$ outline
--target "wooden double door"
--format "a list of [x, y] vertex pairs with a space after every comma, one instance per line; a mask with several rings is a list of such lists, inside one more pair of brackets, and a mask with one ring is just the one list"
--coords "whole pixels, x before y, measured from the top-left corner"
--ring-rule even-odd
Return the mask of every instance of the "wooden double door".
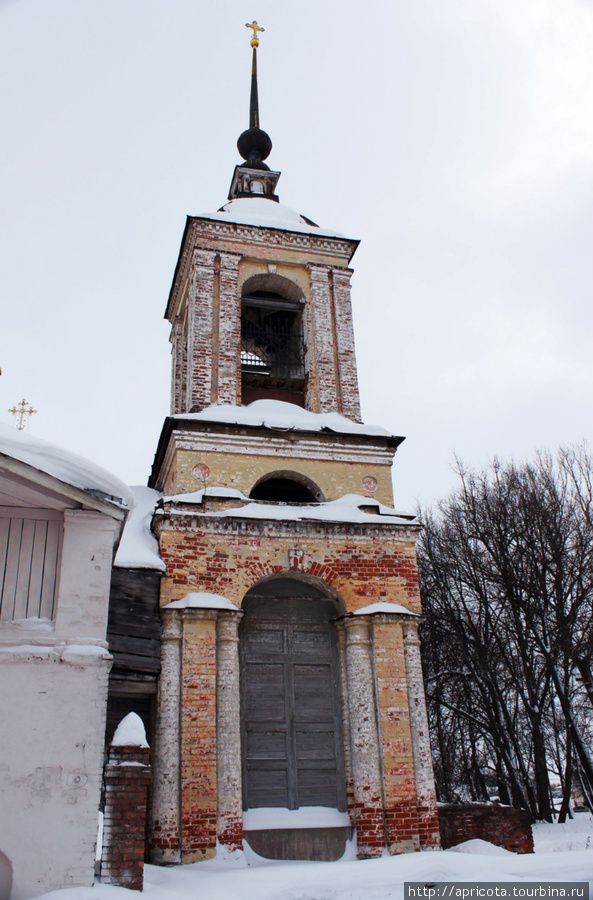
[[312, 586], [288, 579], [278, 579], [248, 593], [244, 603], [244, 617], [241, 624], [242, 734], [244, 808], [323, 806], [346, 810], [346, 801], [337, 645], [333, 621], [337, 615], [335, 605]]

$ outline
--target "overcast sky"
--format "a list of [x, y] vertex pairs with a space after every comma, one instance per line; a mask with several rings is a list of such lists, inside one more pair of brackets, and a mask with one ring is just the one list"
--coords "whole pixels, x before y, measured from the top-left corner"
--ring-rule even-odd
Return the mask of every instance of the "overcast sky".
[[255, 18], [265, 27], [259, 54], [261, 123], [275, 144], [268, 162], [283, 173], [277, 189], [282, 203], [362, 243], [354, 258], [353, 298], [363, 418], [407, 437], [393, 465], [397, 507], [436, 501], [453, 487], [452, 453], [481, 468], [493, 457], [528, 459], [535, 451], [593, 437], [592, 275], [593, 9], [590, 0], [369, 0], [365, 3], [301, 0], [0, 0], [0, 113], [2, 120], [0, 222], [0, 422], [12, 422], [8, 409], [24, 397], [37, 409], [30, 432], [81, 453], [132, 483], [145, 483], [169, 400], [170, 360], [169, 325], [162, 319], [187, 214], [214, 211], [225, 201], [237, 156], [236, 139], [248, 124], [250, 35], [244, 23]]

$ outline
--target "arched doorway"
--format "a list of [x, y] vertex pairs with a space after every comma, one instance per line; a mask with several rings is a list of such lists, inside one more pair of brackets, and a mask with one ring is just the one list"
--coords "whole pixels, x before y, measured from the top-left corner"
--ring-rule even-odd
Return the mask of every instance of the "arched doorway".
[[244, 615], [240, 631], [241, 668], [243, 797], [244, 808], [279, 807], [294, 809], [305, 806], [323, 806], [346, 810], [346, 800], [337, 644], [333, 621], [338, 613], [335, 603], [314, 586], [288, 577], [280, 577], [250, 589], [243, 602]]

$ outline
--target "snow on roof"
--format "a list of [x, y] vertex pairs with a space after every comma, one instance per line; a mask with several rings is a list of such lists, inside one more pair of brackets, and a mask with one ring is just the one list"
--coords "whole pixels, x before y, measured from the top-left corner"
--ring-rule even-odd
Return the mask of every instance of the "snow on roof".
[[343, 234], [314, 225], [304, 217], [289, 207], [272, 200], [261, 197], [246, 197], [232, 200], [228, 202], [215, 212], [200, 214], [198, 218], [232, 222], [239, 224], [253, 225], [289, 231], [320, 235], [329, 237], [344, 238]]
[[[392, 509], [371, 498], [355, 494], [347, 494], [335, 500], [317, 504], [295, 504], [250, 502], [241, 507], [232, 507], [226, 510], [202, 512], [192, 510], [192, 515], [201, 516], [294, 521], [309, 520], [366, 524], [370, 523], [413, 524], [417, 521], [414, 515]], [[179, 501], [183, 496], [192, 498], [201, 495], [203, 490], [187, 495], [176, 495], [165, 499], [174, 502]], [[376, 512], [366, 511], [372, 507]], [[185, 502], [197, 502], [193, 499]]]
[[190, 592], [184, 598], [171, 602], [162, 608], [198, 608], [225, 609], [237, 611], [238, 607], [227, 598], [218, 594], [206, 592]]
[[157, 491], [145, 486], [134, 486], [129, 489], [135, 499], [135, 507], [126, 521], [114, 565], [121, 568], [139, 568], [165, 571], [166, 567], [159, 555], [158, 541], [152, 533], [150, 528], [156, 505], [162, 495]]
[[142, 720], [138, 714], [131, 712], [121, 720], [116, 730], [111, 742], [111, 746], [129, 746], [148, 747], [144, 725]]
[[353, 615], [364, 615], [377, 613], [402, 614], [413, 616], [417, 616], [417, 613], [412, 612], [401, 604], [388, 602], [377, 602], [361, 608], [354, 611]]
[[113, 501], [130, 509], [134, 507], [134, 497], [128, 487], [113, 474], [75, 453], [7, 425], [0, 424], [0, 452], [29, 465], [67, 484], [91, 493], [97, 493], [101, 499]]
[[204, 497], [214, 497], [220, 499], [236, 499], [246, 501], [250, 499], [239, 490], [232, 488], [212, 486], [188, 493], [166, 496], [162, 497], [165, 502], [187, 503], [202, 503]]
[[390, 432], [380, 426], [368, 425], [355, 422], [337, 413], [313, 413], [295, 405], [284, 401], [266, 399], [254, 401], [247, 406], [212, 405], [199, 412], [178, 414], [172, 417], [178, 419], [264, 427], [284, 431], [310, 431], [318, 432], [326, 429], [336, 433], [369, 436], [391, 437]]

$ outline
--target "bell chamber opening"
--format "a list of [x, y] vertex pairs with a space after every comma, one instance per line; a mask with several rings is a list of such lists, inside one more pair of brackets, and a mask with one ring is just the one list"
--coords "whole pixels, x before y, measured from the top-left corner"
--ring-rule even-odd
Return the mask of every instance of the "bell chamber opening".
[[306, 376], [305, 363], [305, 347], [303, 335], [303, 304], [301, 300], [287, 298], [277, 291], [258, 289], [244, 294], [242, 298], [241, 315], [241, 369], [242, 403], [247, 404], [259, 399], [279, 399], [303, 407]]

